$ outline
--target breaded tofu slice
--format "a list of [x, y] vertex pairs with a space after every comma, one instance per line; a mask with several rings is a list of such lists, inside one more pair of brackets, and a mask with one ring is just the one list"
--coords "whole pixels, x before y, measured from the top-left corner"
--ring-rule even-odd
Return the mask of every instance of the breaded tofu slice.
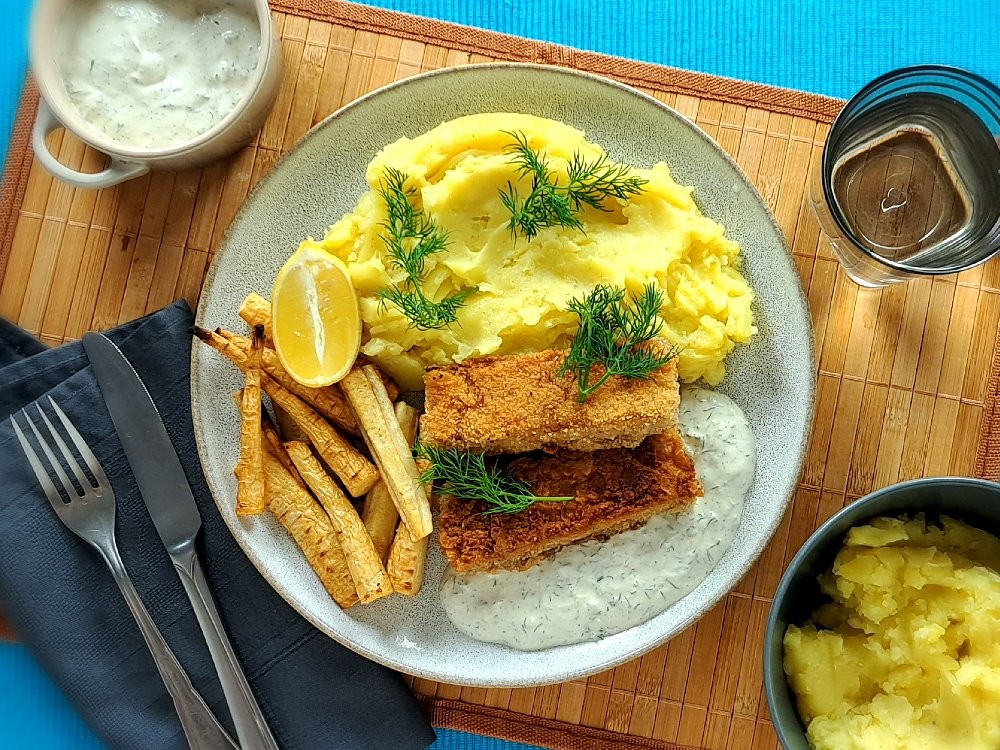
[[515, 460], [509, 468], [517, 478], [527, 482], [536, 496], [572, 496], [574, 500], [562, 502], [537, 502], [520, 513], [484, 515], [485, 505], [447, 496], [440, 497], [440, 546], [452, 567], [460, 572], [528, 569], [564, 546], [594, 538], [606, 538], [623, 531], [641, 526], [654, 515], [682, 508], [704, 494], [691, 458], [677, 430], [650, 437], [634, 449], [611, 449], [586, 453], [561, 450], [553, 454]]
[[676, 426], [679, 398], [676, 363], [673, 359], [653, 373], [649, 379], [611, 378], [580, 404], [576, 379], [571, 375], [556, 377], [565, 357], [565, 351], [549, 350], [537, 353], [472, 359], [461, 364], [429, 369], [425, 375], [425, 413], [421, 420], [421, 440], [429, 445], [494, 454], [522, 453], [540, 449], [549, 451], [561, 448], [583, 451], [636, 446], [650, 435], [667, 432]]

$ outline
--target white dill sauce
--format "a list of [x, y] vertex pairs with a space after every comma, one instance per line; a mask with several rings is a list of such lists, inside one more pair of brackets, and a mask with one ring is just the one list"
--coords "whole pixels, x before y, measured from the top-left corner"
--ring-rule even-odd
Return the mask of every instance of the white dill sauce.
[[260, 27], [251, 0], [78, 0], [68, 4], [57, 35], [56, 59], [68, 96], [85, 120], [116, 142], [130, 147], [157, 148], [183, 143], [211, 129], [241, 102], [260, 55]]
[[443, 577], [440, 595], [447, 616], [461, 631], [478, 640], [501, 643], [521, 650], [536, 650], [559, 645], [583, 642], [618, 633], [651, 619], [695, 588], [711, 571], [731, 545], [754, 474], [756, 450], [754, 436], [740, 408], [725, 395], [702, 388], [683, 388], [679, 416], [680, 429], [691, 452], [705, 495], [683, 511], [654, 516], [645, 526], [599, 541], [571, 545], [524, 572], [458, 574], [449, 566]]

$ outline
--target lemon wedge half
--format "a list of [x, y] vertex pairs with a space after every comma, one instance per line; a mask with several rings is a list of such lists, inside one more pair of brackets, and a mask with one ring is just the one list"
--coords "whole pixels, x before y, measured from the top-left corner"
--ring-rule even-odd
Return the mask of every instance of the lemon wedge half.
[[301, 384], [312, 387], [322, 387], [339, 381], [349, 372], [359, 352], [361, 336], [361, 321], [357, 295], [345, 264], [315, 243], [306, 240], [286, 262], [277, 276], [272, 293], [272, 338], [279, 360], [290, 375]]

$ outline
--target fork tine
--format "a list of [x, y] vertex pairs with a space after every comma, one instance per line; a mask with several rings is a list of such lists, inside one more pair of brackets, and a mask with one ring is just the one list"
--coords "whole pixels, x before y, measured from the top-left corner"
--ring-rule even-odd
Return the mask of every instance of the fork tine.
[[38, 456], [19, 426], [13, 414], [10, 419], [15, 433], [31, 466], [50, 503], [57, 512], [61, 512], [65, 503], [47, 472], [42, 465]]
[[34, 422], [23, 408], [20, 413], [24, 417], [35, 436], [47, 459], [52, 469], [56, 474], [62, 485], [70, 501], [81, 498], [81, 494], [77, 492], [62, 467], [58, 460], [53, 453], [48, 443], [42, 436]]
[[66, 429], [67, 433], [80, 453], [92, 473], [102, 487], [109, 487], [110, 483], [97, 458], [68, 417], [50, 395], [48, 401]]
[[36, 404], [36, 407], [43, 421], [44, 421], [67, 463], [78, 481], [82, 491], [86, 492], [88, 487], [93, 487], [92, 483], [82, 470], [79, 462], [69, 449], [59, 432], [54, 427], [48, 417], [42, 409], [41, 406]]

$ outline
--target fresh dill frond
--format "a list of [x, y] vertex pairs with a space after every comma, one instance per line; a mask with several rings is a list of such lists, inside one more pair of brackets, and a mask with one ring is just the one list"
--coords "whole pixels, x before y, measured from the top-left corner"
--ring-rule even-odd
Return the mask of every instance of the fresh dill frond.
[[[625, 289], [600, 284], [581, 299], [571, 299], [568, 310], [577, 314], [580, 323], [564, 362], [557, 374], [560, 378], [572, 373], [577, 379], [580, 403], [613, 376], [620, 376], [636, 379], [648, 379], [652, 373], [674, 358], [678, 352], [676, 347], [664, 352], [648, 344], [659, 332], [661, 325], [659, 314], [664, 302], [663, 293], [653, 284], [646, 285], [640, 295], [627, 303]], [[604, 372], [594, 371], [594, 365], [600, 365]]]
[[500, 190], [501, 200], [511, 214], [508, 227], [514, 235], [519, 231], [530, 240], [535, 236], [540, 228], [560, 225], [582, 230], [582, 223], [575, 215], [572, 202], [563, 191], [559, 190], [555, 178], [542, 155], [531, 148], [525, 134], [509, 132], [516, 141], [506, 149], [511, 153], [520, 177], [531, 177], [532, 185], [531, 191], [526, 198], [521, 199], [516, 188], [509, 181], [506, 190]]
[[642, 178], [628, 174], [630, 170], [628, 165], [611, 163], [605, 153], [590, 163], [583, 159], [581, 153], [575, 152], [567, 168], [567, 192], [577, 211], [585, 204], [606, 212], [604, 201], [608, 196], [623, 201], [641, 192], [647, 181]]
[[583, 231], [583, 225], [578, 214], [585, 205], [604, 211], [608, 210], [604, 200], [611, 198], [624, 201], [641, 191], [647, 180], [629, 174], [629, 166], [610, 163], [606, 154], [592, 161], [585, 160], [579, 152], [575, 152], [567, 167], [566, 184], [560, 184], [546, 161], [545, 156], [531, 148], [525, 133], [504, 131], [516, 141], [507, 148], [521, 178], [531, 177], [531, 191], [523, 199], [515, 186], [508, 181], [506, 189], [500, 189], [500, 199], [511, 215], [507, 225], [513, 235], [519, 232], [530, 240], [535, 237], [540, 229], [552, 226], [564, 226]]
[[414, 206], [412, 199], [413, 191], [407, 191], [405, 187], [407, 175], [399, 170], [390, 167], [385, 170], [385, 177], [379, 191], [387, 205], [387, 220], [383, 226], [387, 231], [382, 238], [395, 265], [406, 273], [410, 279], [421, 279], [424, 273], [426, 258], [445, 249], [448, 243], [448, 233], [437, 226], [435, 222]]
[[429, 299], [419, 288], [425, 276], [427, 258], [444, 250], [448, 244], [448, 233], [413, 203], [413, 191], [406, 188], [407, 174], [387, 166], [378, 193], [386, 203], [387, 219], [383, 226], [386, 231], [381, 236], [391, 259], [391, 263], [406, 275], [405, 288], [389, 287], [379, 292], [381, 303], [394, 303], [414, 326], [422, 330], [441, 328], [457, 320], [457, 311], [474, 290], [464, 290], [439, 301]]
[[440, 492], [466, 501], [481, 501], [487, 508], [482, 514], [516, 513], [524, 510], [537, 502], [563, 502], [573, 500], [573, 496], [549, 497], [540, 497], [533, 494], [527, 483], [514, 478], [495, 465], [488, 466], [482, 454], [450, 448], [446, 449], [418, 443], [416, 450], [418, 456], [430, 462], [431, 466], [422, 473], [420, 481], [424, 483], [441, 482]]
[[464, 290], [438, 301], [430, 301], [417, 286], [407, 292], [396, 287], [388, 287], [378, 292], [381, 303], [392, 302], [410, 320], [413, 326], [421, 330], [439, 329], [451, 323], [457, 322], [457, 310], [463, 306], [466, 298], [475, 290]]

